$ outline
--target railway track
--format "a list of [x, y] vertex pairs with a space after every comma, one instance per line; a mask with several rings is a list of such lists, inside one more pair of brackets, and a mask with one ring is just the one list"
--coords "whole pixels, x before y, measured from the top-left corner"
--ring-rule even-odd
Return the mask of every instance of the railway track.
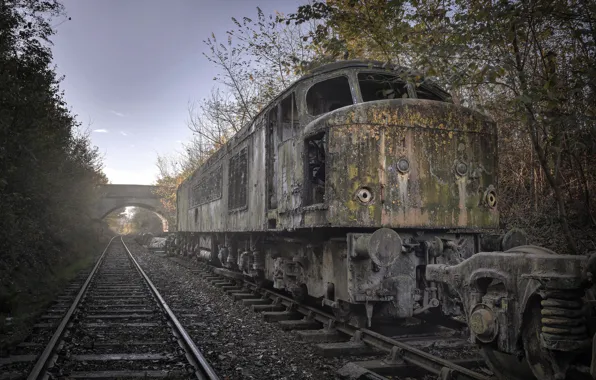
[[108, 245], [85, 281], [29, 375], [27, 379], [67, 378], [72, 379], [119, 379], [155, 377], [183, 379], [214, 379], [218, 378], [165, 301], [129, 251], [121, 237], [115, 237]]
[[[265, 321], [278, 323], [283, 330], [295, 330], [300, 341], [314, 343], [320, 355], [327, 356], [376, 356], [374, 360], [352, 361], [339, 370], [339, 374], [348, 378], [371, 379], [385, 379], [390, 377], [490, 380], [494, 377], [471, 369], [485, 367], [483, 360], [478, 354], [477, 349], [456, 333], [446, 334], [447, 329], [428, 331], [414, 327], [405, 327], [395, 334], [387, 334], [339, 322], [336, 317], [318, 308], [303, 304], [276, 291], [262, 288], [244, 278], [237, 273], [203, 263], [196, 266], [182, 259], [176, 259], [177, 263], [189, 269], [194, 269], [204, 280], [221, 289], [235, 300], [261, 314]], [[468, 351], [464, 358], [449, 358], [428, 352], [430, 347], [445, 354], [449, 351]]]

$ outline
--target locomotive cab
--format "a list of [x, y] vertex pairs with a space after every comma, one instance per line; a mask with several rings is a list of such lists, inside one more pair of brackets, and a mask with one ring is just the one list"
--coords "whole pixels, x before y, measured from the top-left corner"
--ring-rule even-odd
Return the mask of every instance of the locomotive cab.
[[[452, 104], [447, 93], [427, 82], [417, 86], [406, 78], [414, 76], [404, 71], [388, 70], [368, 65], [352, 65], [316, 75], [300, 84], [279, 103], [276, 115], [284, 115], [284, 100], [289, 98], [294, 105], [292, 110], [299, 115], [293, 139], [279, 139], [286, 126], [270, 129], [269, 198], [274, 200], [275, 207], [268, 207], [268, 225], [285, 234], [290, 231], [305, 243], [301, 248], [286, 241], [281, 243], [285, 248], [274, 247], [266, 259], [269, 277], [275, 278], [275, 286], [299, 294], [306, 292], [346, 317], [362, 321], [364, 305], [368, 315], [364, 319], [370, 324], [372, 315], [403, 318], [435, 310], [452, 315], [460, 313], [451, 293], [424, 280], [425, 265], [435, 263], [456, 263], [479, 251], [480, 241], [478, 231], [496, 228], [498, 223], [496, 204], [496, 127], [488, 118], [473, 111]], [[376, 248], [366, 247], [372, 240]], [[275, 146], [275, 138], [282, 141]]]

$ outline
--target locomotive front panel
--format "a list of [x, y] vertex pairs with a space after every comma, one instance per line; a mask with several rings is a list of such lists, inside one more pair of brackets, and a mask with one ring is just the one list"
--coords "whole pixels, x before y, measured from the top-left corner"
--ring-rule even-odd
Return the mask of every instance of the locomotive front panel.
[[329, 132], [327, 173], [328, 221], [335, 226], [443, 229], [454, 228], [493, 228], [498, 226], [498, 212], [496, 206], [497, 166], [497, 145], [494, 125], [478, 114], [449, 104], [422, 100], [390, 100], [359, 105], [338, 113], [328, 120]]

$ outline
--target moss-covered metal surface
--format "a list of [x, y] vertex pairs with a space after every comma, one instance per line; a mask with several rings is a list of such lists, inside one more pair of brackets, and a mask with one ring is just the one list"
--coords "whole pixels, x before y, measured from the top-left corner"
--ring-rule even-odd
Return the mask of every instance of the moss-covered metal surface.
[[[329, 224], [337, 226], [371, 226], [445, 228], [495, 228], [498, 223], [497, 207], [490, 207], [487, 201], [488, 193], [496, 194], [497, 144], [495, 126], [486, 118], [475, 112], [449, 104], [429, 101], [400, 99], [366, 103], [333, 112], [312, 129], [327, 128], [329, 134], [326, 190], [329, 208], [327, 217]], [[366, 202], [357, 196], [363, 188], [372, 194]], [[407, 160], [407, 170], [403, 170], [403, 160]]]
[[[495, 228], [498, 224], [497, 206], [486, 200], [498, 196], [496, 170], [497, 156], [496, 127], [489, 119], [471, 110], [445, 102], [414, 99], [397, 99], [363, 102], [358, 87], [357, 73], [361, 70], [372, 71], [357, 63], [341, 65], [302, 79], [285, 92], [295, 91], [300, 119], [289, 139], [282, 141], [275, 137], [276, 161], [269, 160], [265, 149], [271, 150], [267, 114], [276, 106], [275, 101], [252, 123], [244, 128], [183, 184], [178, 193], [178, 228], [183, 231], [222, 232], [289, 230], [319, 227], [465, 228]], [[349, 77], [355, 104], [315, 117], [307, 113], [306, 94], [311, 85], [341, 75]], [[246, 207], [230, 212], [228, 203], [229, 187], [228, 161], [233, 153], [245, 145], [250, 147]], [[324, 203], [309, 201], [307, 194], [311, 194], [313, 186], [307, 172], [308, 161], [305, 140], [318, 135], [325, 135], [325, 163]], [[221, 193], [193, 206], [191, 193], [216, 165], [222, 176]], [[274, 179], [274, 193], [268, 194], [267, 182]], [[268, 208], [267, 201], [274, 196], [276, 205]], [[404, 159], [408, 170], [403, 170]]]

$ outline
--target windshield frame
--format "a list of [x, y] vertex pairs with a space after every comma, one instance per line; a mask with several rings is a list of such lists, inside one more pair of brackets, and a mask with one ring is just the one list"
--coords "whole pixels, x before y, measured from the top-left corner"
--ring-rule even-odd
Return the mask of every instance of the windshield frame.
[[[360, 81], [359, 76], [362, 74], [370, 74], [377, 75], [394, 76], [403, 83], [405, 83], [409, 99], [419, 99], [418, 94], [419, 90], [416, 85], [412, 80], [404, 80], [397, 72], [389, 70], [384, 70], [361, 68], [353, 71], [352, 81], [353, 80], [358, 93], [358, 103], [367, 103], [375, 100], [364, 101], [360, 87]], [[450, 98], [446, 96], [432, 83], [422, 82], [417, 86], [430, 93], [441, 100], [431, 100], [434, 101], [438, 101], [450, 103]]]

